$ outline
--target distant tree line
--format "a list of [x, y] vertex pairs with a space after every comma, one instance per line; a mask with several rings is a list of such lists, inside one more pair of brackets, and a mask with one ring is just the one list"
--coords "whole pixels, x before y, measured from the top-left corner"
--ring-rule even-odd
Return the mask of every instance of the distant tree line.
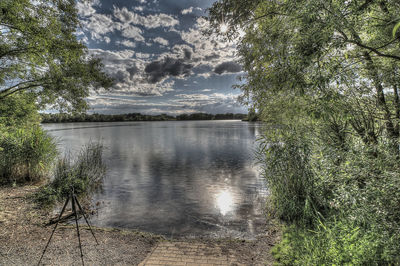
[[177, 116], [175, 120], [228, 120], [233, 119], [231, 120], [237, 119], [242, 120], [247, 118], [247, 114], [235, 114], [231, 113], [221, 114], [216, 114], [198, 113], [195, 113], [191, 114], [182, 114]]
[[99, 113], [89, 114], [81, 113], [77, 114], [57, 113], [53, 114], [49, 114], [41, 113], [42, 123], [57, 123], [80, 122], [111, 122], [134, 121], [164, 121], [187, 120], [228, 120], [233, 119], [244, 120], [248, 119], [246, 114], [232, 114], [234, 113], [218, 114], [196, 113], [190, 114], [182, 114], [175, 117], [166, 114], [154, 115], [146, 115], [138, 113], [118, 114], [110, 115], [112, 114], [97, 114]]

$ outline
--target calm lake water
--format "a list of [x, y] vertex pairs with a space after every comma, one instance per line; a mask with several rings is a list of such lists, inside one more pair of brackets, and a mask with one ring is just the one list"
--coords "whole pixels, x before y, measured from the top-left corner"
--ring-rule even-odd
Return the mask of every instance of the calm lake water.
[[59, 140], [61, 152], [77, 153], [83, 145], [91, 141], [101, 141], [105, 147], [104, 158], [107, 165], [107, 172], [102, 191], [97, 192], [93, 198], [93, 204], [98, 203], [98, 213], [90, 218], [95, 226], [127, 228], [162, 234], [168, 237], [192, 237], [196, 236], [253, 238], [265, 229], [264, 204], [267, 191], [265, 184], [254, 161], [255, 141], [261, 129], [261, 124], [236, 121], [177, 121], [175, 122], [135, 122], [44, 124], [43, 127]]

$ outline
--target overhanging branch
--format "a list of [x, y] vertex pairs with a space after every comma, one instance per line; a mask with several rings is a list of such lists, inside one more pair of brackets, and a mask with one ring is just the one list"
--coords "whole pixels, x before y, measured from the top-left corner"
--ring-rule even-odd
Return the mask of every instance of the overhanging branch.
[[0, 100], [1, 100], [19, 91], [41, 86], [45, 84], [43, 81], [43, 79], [38, 79], [40, 80], [32, 80], [21, 82], [17, 84], [0, 91]]
[[368, 50], [375, 53], [377, 55], [383, 57], [390, 58], [398, 60], [400, 60], [400, 56], [399, 56], [388, 54], [383, 53], [378, 50], [380, 48], [377, 48], [371, 47], [354, 40], [349, 40], [346, 42], [352, 43], [358, 46]]

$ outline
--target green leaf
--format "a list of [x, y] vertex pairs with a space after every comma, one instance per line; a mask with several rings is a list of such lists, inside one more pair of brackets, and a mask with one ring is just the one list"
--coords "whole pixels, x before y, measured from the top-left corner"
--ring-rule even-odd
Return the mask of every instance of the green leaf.
[[397, 30], [398, 30], [400, 26], [400, 22], [399, 22], [394, 26], [393, 31], [393, 36], [395, 39], [396, 35], [395, 37]]

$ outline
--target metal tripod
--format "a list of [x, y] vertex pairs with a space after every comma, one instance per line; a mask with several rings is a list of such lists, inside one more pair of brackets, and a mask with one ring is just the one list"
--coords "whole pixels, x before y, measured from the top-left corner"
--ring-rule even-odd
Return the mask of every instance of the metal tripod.
[[66, 200], [64, 205], [58, 217], [58, 219], [56, 223], [49, 239], [44, 249], [40, 259], [38, 263], [39, 266], [49, 245], [56, 229], [62, 216], [69, 201], [71, 200], [71, 206], [73, 214], [75, 218], [75, 221], [77, 233], [80, 252], [82, 265], [84, 265], [83, 254], [81, 243], [79, 227], [78, 222], [78, 216], [76, 206], [77, 205], [85, 220], [95, 240], [98, 246], [98, 242], [84, 212], [74, 192], [74, 189], [72, 189], [70, 194]]

